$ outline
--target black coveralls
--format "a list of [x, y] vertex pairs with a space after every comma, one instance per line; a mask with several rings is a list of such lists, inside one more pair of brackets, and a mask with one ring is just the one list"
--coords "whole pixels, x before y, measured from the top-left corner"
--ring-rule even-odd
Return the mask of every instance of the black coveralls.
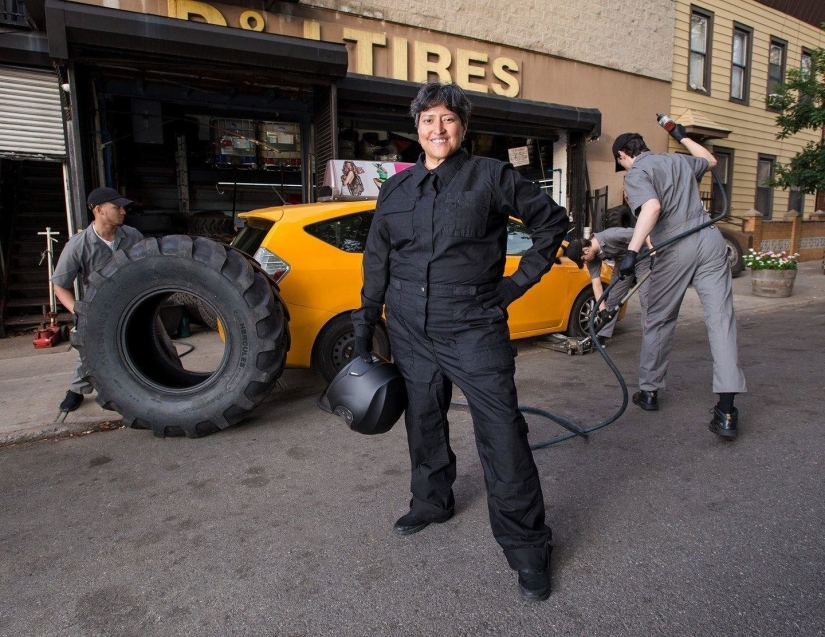
[[390, 178], [382, 188], [364, 253], [362, 307], [352, 315], [357, 335], [370, 337], [386, 303], [387, 324], [394, 359], [406, 381], [409, 401], [405, 416], [411, 461], [411, 511], [424, 520], [443, 521], [453, 515], [454, 501], [452, 485], [456, 477], [456, 458], [450, 447], [447, 414], [454, 382], [463, 392], [469, 404], [488, 494], [488, 505], [492, 529], [512, 568], [546, 568], [551, 531], [545, 524], [545, 510], [539, 478], [527, 440], [527, 425], [518, 407], [514, 381], [515, 363], [505, 312], [498, 306], [483, 310], [475, 297], [494, 289], [504, 274], [508, 216], [520, 218], [532, 231], [533, 244], [511, 279], [525, 292], [551, 268], [569, 223], [565, 211], [507, 163], [471, 156], [461, 148], [430, 173], [424, 166], [423, 155], [415, 166]]

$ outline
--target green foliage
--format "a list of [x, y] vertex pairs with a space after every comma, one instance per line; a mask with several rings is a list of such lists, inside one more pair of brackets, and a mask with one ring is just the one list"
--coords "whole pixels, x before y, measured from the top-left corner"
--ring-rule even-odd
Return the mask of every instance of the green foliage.
[[[806, 72], [799, 68], [788, 69], [786, 76], [786, 82], [779, 87], [777, 95], [766, 98], [767, 105], [780, 111], [775, 120], [780, 129], [776, 139], [785, 139], [802, 131], [809, 130], [820, 132], [825, 124], [825, 48], [816, 48], [811, 53], [811, 72]], [[770, 182], [770, 186], [784, 188], [795, 187], [809, 194], [825, 189], [825, 141], [809, 142], [788, 164], [777, 164], [775, 179]]]

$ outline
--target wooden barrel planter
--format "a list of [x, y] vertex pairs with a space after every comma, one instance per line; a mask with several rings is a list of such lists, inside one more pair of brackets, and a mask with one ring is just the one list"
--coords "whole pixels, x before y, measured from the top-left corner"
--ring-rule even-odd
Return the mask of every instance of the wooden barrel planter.
[[752, 289], [752, 294], [756, 296], [773, 298], [790, 297], [792, 293], [797, 270], [784, 270], [756, 269], [751, 271]]

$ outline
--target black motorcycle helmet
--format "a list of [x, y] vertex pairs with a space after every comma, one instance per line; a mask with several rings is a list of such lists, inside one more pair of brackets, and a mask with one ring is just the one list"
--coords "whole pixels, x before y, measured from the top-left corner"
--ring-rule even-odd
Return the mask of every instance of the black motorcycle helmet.
[[356, 432], [368, 435], [387, 433], [400, 418], [407, 405], [407, 396], [405, 383], [396, 366], [382, 358], [373, 354], [373, 362], [368, 362], [357, 356], [341, 369], [327, 388], [326, 393], [331, 412], [342, 418], [349, 428]]

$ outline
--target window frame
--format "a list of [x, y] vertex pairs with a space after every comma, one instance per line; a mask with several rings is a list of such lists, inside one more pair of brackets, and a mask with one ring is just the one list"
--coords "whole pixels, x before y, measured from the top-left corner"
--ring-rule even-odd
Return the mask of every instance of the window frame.
[[[774, 201], [774, 188], [768, 186], [762, 187], [759, 181], [759, 164], [763, 161], [769, 161], [771, 165], [769, 180], [775, 178], [775, 172], [777, 157], [773, 155], [759, 153], [757, 159], [756, 182], [756, 190], [754, 204], [755, 209], [763, 214], [763, 220], [772, 220]], [[762, 188], [768, 190], [769, 205], [767, 211], [759, 210], [759, 195]]]
[[[731, 214], [731, 205], [733, 184], [735, 157], [735, 149], [731, 147], [725, 147], [714, 145], [711, 152], [715, 156], [718, 154], [727, 156], [727, 169], [726, 174], [719, 177], [723, 177], [724, 188], [728, 203], [728, 208], [726, 212], [727, 217]], [[711, 194], [713, 195], [718, 187], [714, 178], [712, 179]], [[715, 196], [714, 199], [714, 208], [711, 212], [711, 218], [717, 215]]]
[[785, 83], [785, 77], [787, 68], [788, 50], [788, 42], [776, 36], [771, 36], [769, 41], [768, 58], [768, 71], [766, 89], [766, 110], [778, 113], [781, 109], [770, 106], [769, 99], [770, 95], [775, 94], [771, 92], [771, 70], [770, 53], [774, 45], [781, 47], [783, 52], [780, 73], [779, 85]]
[[[688, 25], [687, 75], [686, 85], [689, 91], [702, 94], [707, 96], [711, 96], [711, 75], [714, 13], [706, 9], [691, 4]], [[707, 20], [705, 51], [704, 55], [705, 59], [703, 78], [703, 87], [701, 88], [691, 86], [691, 55], [694, 53], [692, 45], [692, 22], [694, 14], [700, 16]]]
[[[731, 44], [731, 63], [729, 101], [747, 106], [749, 105], [751, 77], [753, 40], [753, 28], [738, 22], [733, 22], [733, 36]], [[737, 31], [747, 35], [747, 44], [745, 54], [745, 66], [740, 66], [734, 63], [733, 56], [733, 42], [735, 39]], [[738, 98], [733, 96], [733, 67], [742, 68], [744, 77], [743, 86], [743, 98]]]
[[[788, 210], [796, 210], [800, 215], [804, 213], [805, 201], [806, 194], [805, 191], [797, 187], [789, 187], [788, 206]], [[798, 207], [793, 199], [798, 199]]]

